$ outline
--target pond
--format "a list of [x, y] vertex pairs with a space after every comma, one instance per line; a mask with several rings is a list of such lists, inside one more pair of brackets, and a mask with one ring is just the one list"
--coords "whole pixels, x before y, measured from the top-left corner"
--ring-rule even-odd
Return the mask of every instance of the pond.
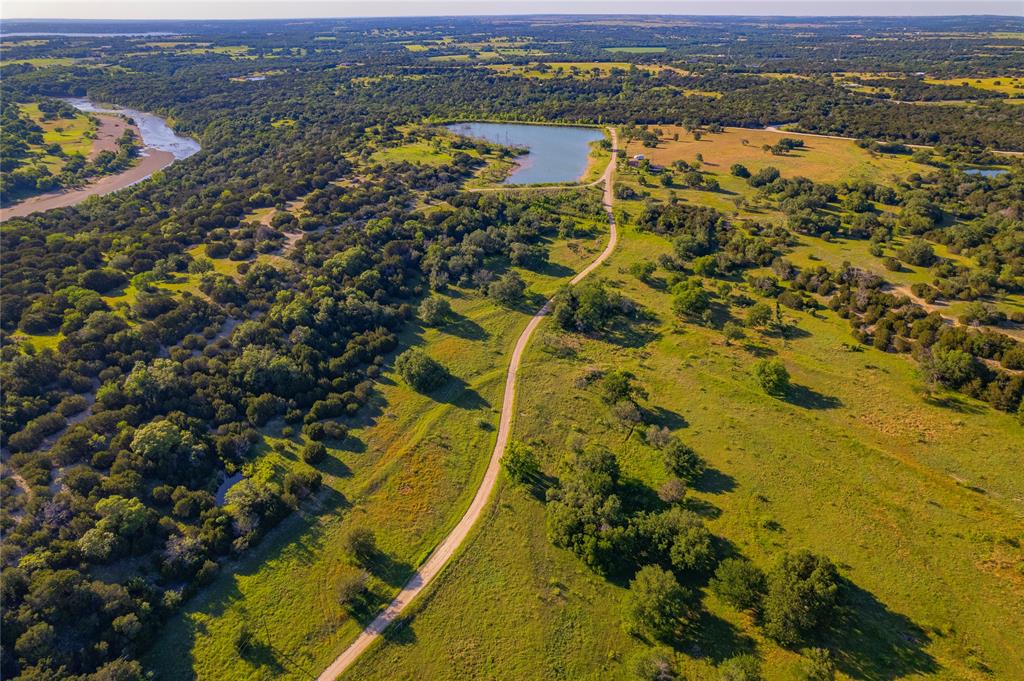
[[1008, 173], [1009, 171], [1004, 169], [986, 168], [985, 169], [979, 168], [964, 169], [965, 174], [982, 176], [988, 178], [996, 177], [1000, 175]]
[[604, 138], [604, 133], [598, 128], [521, 124], [470, 122], [453, 124], [446, 126], [449, 130], [464, 136], [483, 139], [490, 142], [507, 146], [529, 148], [528, 153], [516, 159], [517, 167], [506, 180], [505, 184], [568, 183], [578, 181], [586, 172], [591, 143]]

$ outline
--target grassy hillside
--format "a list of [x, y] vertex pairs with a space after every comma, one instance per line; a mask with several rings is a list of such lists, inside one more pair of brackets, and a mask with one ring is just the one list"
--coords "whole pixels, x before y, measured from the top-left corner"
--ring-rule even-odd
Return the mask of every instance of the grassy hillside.
[[[871, 349], [850, 353], [844, 323], [832, 314], [796, 316], [800, 332], [788, 340], [751, 334], [744, 343], [726, 347], [719, 332], [673, 321], [669, 295], [616, 272], [634, 262], [668, 250], [664, 239], [628, 231], [607, 269], [621, 291], [654, 313], [657, 319], [623, 340], [575, 337], [562, 341], [576, 349], [572, 359], [557, 359], [535, 344], [524, 367], [516, 435], [542, 453], [549, 474], [576, 440], [598, 441], [617, 453], [624, 475], [653, 490], [665, 479], [658, 453], [617, 425], [593, 391], [572, 386], [588, 367], [629, 369], [651, 393], [646, 408], [705, 457], [713, 470], [698, 483], [691, 503], [732, 549], [767, 567], [778, 550], [806, 548], [831, 556], [854, 585], [847, 618], [821, 641], [835, 649], [841, 671], [852, 677], [887, 678], [932, 672], [942, 678], [983, 678], [985, 668], [1009, 679], [1024, 662], [1013, 633], [1024, 627], [1022, 612], [1004, 608], [1024, 595], [1020, 546], [1023, 478], [1018, 464], [1024, 436], [1009, 416], [954, 395], [925, 396], [911, 360]], [[643, 644], [621, 632], [618, 604], [625, 590], [596, 576], [566, 551], [554, 548], [545, 538], [543, 504], [518, 488], [502, 488], [490, 515], [459, 559], [389, 644], [373, 651], [345, 678], [626, 678], [625, 663]], [[767, 678], [791, 678], [799, 657], [763, 640], [748, 619], [711, 598], [696, 635], [674, 653], [687, 678], [716, 678], [712, 666], [741, 651], [756, 650], [765, 658]], [[798, 387], [788, 400], [778, 400], [761, 393], [749, 373], [754, 360], [769, 354], [784, 360]]]

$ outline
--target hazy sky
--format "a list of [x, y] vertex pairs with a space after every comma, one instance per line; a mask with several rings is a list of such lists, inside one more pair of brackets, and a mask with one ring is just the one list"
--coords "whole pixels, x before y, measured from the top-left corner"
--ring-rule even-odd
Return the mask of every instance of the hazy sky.
[[378, 0], [372, 2], [343, 0], [210, 0], [205, 2], [160, 0], [1, 0], [0, 18], [165, 19], [207, 19], [464, 15], [489, 15], [539, 13], [615, 13], [794, 15], [915, 15], [992, 14], [1024, 16], [1024, 0], [616, 0], [554, 0], [545, 2], [536, 0]]

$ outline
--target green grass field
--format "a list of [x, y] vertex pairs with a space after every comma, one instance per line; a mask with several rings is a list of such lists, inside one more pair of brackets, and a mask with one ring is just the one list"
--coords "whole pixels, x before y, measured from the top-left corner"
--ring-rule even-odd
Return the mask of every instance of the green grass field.
[[34, 160], [43, 163], [54, 173], [59, 172], [66, 162], [62, 157], [49, 153], [46, 149], [49, 145], [58, 144], [65, 156], [77, 153], [88, 156], [93, 146], [93, 137], [97, 127], [91, 118], [83, 113], [78, 113], [71, 119], [44, 120], [37, 103], [18, 104], [22, 112], [43, 129], [43, 145], [30, 145], [29, 150]]
[[966, 85], [978, 89], [1004, 93], [1012, 97], [1019, 97], [1024, 96], [1024, 78], [1016, 76], [1005, 76], [1003, 77], [967, 77], [947, 79], [925, 78], [925, 82], [929, 83], [951, 85]]
[[[1024, 627], [1022, 612], [1004, 607], [1020, 598], [1021, 472], [1018, 462], [1024, 435], [1008, 416], [956, 395], [939, 395], [927, 402], [912, 360], [878, 351], [849, 352], [845, 323], [833, 315], [794, 315], [801, 332], [790, 341], [750, 334], [744, 344], [726, 347], [718, 331], [673, 321], [668, 295], [619, 272], [630, 263], [669, 250], [666, 240], [626, 229], [619, 249], [603, 272], [620, 290], [658, 316], [656, 321], [621, 340], [572, 337], [576, 357], [558, 360], [532, 344], [522, 371], [516, 437], [532, 444], [555, 475], [559, 458], [578, 440], [601, 442], [617, 453], [625, 475], [655, 489], [665, 478], [657, 453], [616, 425], [593, 391], [571, 387], [587, 367], [629, 369], [651, 392], [647, 407], [707, 459], [714, 472], [698, 483], [693, 505], [705, 515], [712, 530], [740, 552], [766, 567], [778, 550], [807, 548], [829, 555], [855, 585], [849, 631], [840, 628], [825, 637], [846, 677], [895, 678], [922, 673], [944, 678], [987, 678], [983, 668], [1010, 679], [1024, 660], [1013, 633]], [[452, 565], [387, 644], [374, 648], [345, 679], [492, 678], [525, 679], [630, 679], [623, 665], [643, 644], [621, 632], [618, 607], [625, 590], [594, 575], [567, 552], [555, 548], [545, 539], [543, 504], [521, 490], [505, 486], [497, 494], [487, 518]], [[709, 597], [698, 631], [673, 654], [686, 679], [717, 679], [714, 664], [748, 649], [762, 655], [768, 680], [793, 678], [799, 657], [764, 640], [748, 619]], [[751, 380], [750, 365], [762, 354], [774, 354], [786, 363], [799, 389], [785, 402], [764, 395]], [[538, 337], [555, 332], [546, 322]]]
[[[505, 371], [513, 343], [533, 310], [533, 304], [517, 310], [504, 309], [475, 294], [453, 291], [449, 299], [456, 314], [454, 321], [443, 329], [412, 329], [402, 339], [402, 346], [418, 345], [445, 363], [457, 378], [431, 398], [414, 392], [392, 374], [381, 381], [370, 417], [354, 424], [351, 437], [319, 468], [325, 475], [325, 490], [304, 513], [289, 518], [239, 563], [231, 566], [167, 627], [146, 662], [162, 679], [307, 678], [312, 670], [320, 671], [357, 633], [361, 625], [344, 612], [336, 598], [337, 581], [354, 569], [337, 548], [353, 526], [371, 526], [389, 560], [371, 586], [384, 598], [389, 598], [463, 512], [486, 465], [492, 447]], [[550, 242], [550, 266], [539, 272], [522, 271], [532, 293], [548, 295], [603, 247], [605, 234], [598, 230], [592, 239]], [[243, 622], [250, 623], [274, 649], [248, 659], [239, 657], [232, 643]], [[266, 450], [259, 465], [279, 476], [287, 469], [306, 466], [293, 457]], [[267, 443], [280, 439], [280, 430], [267, 428]]]

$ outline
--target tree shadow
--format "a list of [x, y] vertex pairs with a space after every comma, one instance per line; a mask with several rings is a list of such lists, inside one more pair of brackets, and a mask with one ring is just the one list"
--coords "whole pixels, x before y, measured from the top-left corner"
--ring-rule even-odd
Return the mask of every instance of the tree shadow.
[[465, 381], [457, 377], [451, 376], [445, 385], [427, 394], [438, 402], [448, 404], [466, 410], [478, 410], [490, 407], [490, 403], [486, 400]]
[[689, 427], [688, 421], [681, 415], [676, 412], [660, 406], [655, 406], [644, 410], [649, 416], [648, 422], [660, 426], [666, 427], [670, 430], [674, 430], [683, 429]]
[[352, 472], [351, 468], [336, 456], [327, 456], [318, 464], [315, 467], [321, 471], [334, 477], [343, 478], [347, 478], [352, 476]]
[[546, 260], [526, 267], [528, 270], [541, 275], [557, 278], [569, 277], [575, 274], [574, 270], [565, 265]]
[[707, 467], [698, 479], [694, 481], [693, 488], [698, 491], [713, 494], [721, 494], [733, 491], [737, 485], [733, 477], [714, 468]]
[[476, 322], [462, 315], [453, 312], [449, 322], [440, 327], [440, 331], [468, 340], [486, 340], [489, 336], [486, 330]]
[[270, 644], [263, 642], [254, 636], [238, 649], [239, 656], [249, 664], [268, 671], [277, 677], [285, 673], [285, 668], [281, 663], [275, 650]]
[[415, 620], [415, 615], [411, 615], [396, 620], [382, 632], [381, 636], [387, 643], [405, 646], [415, 644], [418, 639], [412, 626]]
[[617, 491], [622, 503], [622, 508], [625, 513], [630, 515], [639, 511], [657, 510], [666, 506], [658, 496], [655, 490], [638, 479], [632, 478], [620, 478]]
[[620, 318], [616, 318], [603, 329], [594, 334], [595, 337], [611, 344], [626, 348], [637, 348], [645, 346], [658, 338], [659, 334], [648, 325], [642, 322]]
[[678, 650], [695, 658], [709, 660], [717, 664], [741, 654], [750, 654], [754, 652], [756, 645], [754, 640], [740, 631], [735, 625], [707, 611], [702, 609], [697, 619], [688, 630], [687, 642], [674, 646]]
[[373, 553], [361, 561], [360, 565], [373, 575], [390, 586], [398, 588], [404, 586], [414, 572], [414, 568], [410, 563], [397, 560], [377, 548]]
[[757, 344], [752, 342], [749, 342], [742, 345], [743, 349], [755, 357], [760, 358], [768, 358], [777, 355], [777, 352], [773, 349], [767, 346]]
[[834, 409], [843, 406], [843, 402], [839, 398], [822, 394], [806, 386], [792, 384], [787, 390], [785, 396], [785, 401], [795, 405], [808, 409], [821, 410]]
[[938, 395], [927, 393], [922, 398], [927, 404], [965, 414], [980, 414], [985, 412], [985, 408], [978, 404], [962, 396], [953, 394], [942, 395]]
[[842, 584], [844, 605], [837, 616], [823, 634], [822, 639], [834, 650], [837, 667], [845, 674], [854, 678], [893, 679], [914, 675], [935, 673], [939, 668], [937, 661], [924, 649], [930, 640], [928, 634], [906, 616], [892, 611], [871, 593], [844, 579]]

